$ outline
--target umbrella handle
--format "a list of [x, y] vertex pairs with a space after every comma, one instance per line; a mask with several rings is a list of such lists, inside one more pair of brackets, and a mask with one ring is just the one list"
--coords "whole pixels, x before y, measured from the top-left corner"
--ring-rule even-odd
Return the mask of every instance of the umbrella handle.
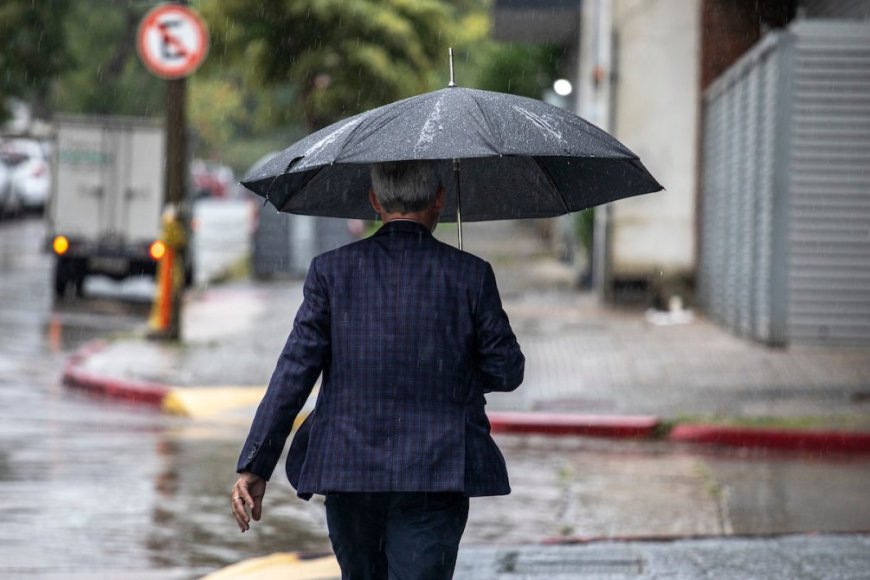
[[455, 180], [456, 192], [456, 216], [458, 235], [458, 247], [461, 251], [463, 248], [462, 226], [461, 213], [460, 179], [460, 160], [457, 158], [453, 158], [453, 171]]

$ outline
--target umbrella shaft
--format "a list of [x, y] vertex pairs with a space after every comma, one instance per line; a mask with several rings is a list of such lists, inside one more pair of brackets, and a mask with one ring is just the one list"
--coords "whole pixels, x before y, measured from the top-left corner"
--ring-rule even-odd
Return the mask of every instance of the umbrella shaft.
[[458, 247], [461, 251], [463, 248], [462, 226], [461, 213], [460, 177], [460, 160], [454, 157], [453, 162], [453, 168], [456, 190], [456, 216], [458, 236]]
[[457, 218], [458, 240], [458, 249], [462, 250], [463, 248], [462, 223], [461, 218], [461, 213], [458, 207], [457, 209]]

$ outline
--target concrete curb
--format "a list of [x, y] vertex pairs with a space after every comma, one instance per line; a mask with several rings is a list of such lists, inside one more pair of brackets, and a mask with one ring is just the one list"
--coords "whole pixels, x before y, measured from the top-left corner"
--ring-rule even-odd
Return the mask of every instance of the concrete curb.
[[[858, 454], [870, 453], [870, 432], [827, 431], [742, 427], [696, 424], [675, 425], [664, 438], [671, 442], [747, 448], [775, 449], [825, 453], [832, 452]], [[494, 412], [487, 413], [493, 433], [534, 434], [557, 436], [581, 436], [606, 438], [651, 440], [660, 438], [663, 422], [656, 416], [610, 416], [523, 412]], [[186, 390], [152, 382], [115, 378], [88, 371], [81, 367], [87, 358], [106, 348], [109, 344], [100, 340], [89, 342], [68, 358], [61, 380], [66, 386], [109, 398], [129, 403], [142, 404], [174, 414], [192, 416], [197, 414], [184, 407], [184, 398], [178, 395]]]
[[862, 432], [801, 430], [685, 424], [675, 426], [667, 437], [669, 441], [708, 444], [745, 448], [759, 448], [823, 452], [870, 453], [870, 433]]
[[770, 539], [794, 537], [813, 537], [821, 535], [830, 536], [857, 536], [870, 535], [870, 530], [865, 531], [829, 532], [808, 531], [804, 532], [763, 533], [755, 534], [748, 533], [734, 534], [690, 534], [636, 535], [614, 536], [577, 536], [551, 537], [545, 538], [538, 543], [542, 545], [569, 545], [607, 543], [669, 543], [681, 541], [711, 540]]
[[108, 343], [101, 341], [93, 341], [86, 344], [67, 359], [62, 377], [63, 384], [92, 394], [131, 403], [142, 404], [158, 408], [162, 406], [171, 389], [165, 385], [149, 382], [115, 378], [88, 371], [81, 367], [87, 358], [106, 348]]

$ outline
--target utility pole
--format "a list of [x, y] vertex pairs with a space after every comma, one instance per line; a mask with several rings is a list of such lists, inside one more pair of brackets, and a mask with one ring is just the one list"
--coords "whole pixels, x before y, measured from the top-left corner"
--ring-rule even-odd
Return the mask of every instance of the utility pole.
[[[581, 16], [581, 51], [578, 74], [579, 84], [577, 95], [578, 103], [577, 112], [583, 117], [606, 131], [612, 131], [612, 111], [613, 39], [613, 0], [589, 0], [583, 2]], [[595, 209], [595, 220], [593, 234], [592, 271], [593, 285], [600, 298], [608, 299], [610, 294], [611, 231], [610, 214], [611, 210], [609, 204]]]

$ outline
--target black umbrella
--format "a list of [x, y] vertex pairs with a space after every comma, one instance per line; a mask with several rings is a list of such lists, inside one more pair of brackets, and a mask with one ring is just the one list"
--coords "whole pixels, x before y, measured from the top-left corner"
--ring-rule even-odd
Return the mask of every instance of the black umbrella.
[[440, 221], [478, 221], [557, 216], [628, 197], [663, 189], [631, 151], [607, 133], [566, 110], [526, 97], [451, 86], [447, 88], [398, 101], [345, 119], [309, 135], [278, 154], [243, 178], [242, 185], [269, 200], [278, 210], [303, 215], [368, 219], [376, 217], [367, 197], [370, 188], [369, 163], [420, 159], [438, 161], [442, 185], [447, 189], [446, 204]]

